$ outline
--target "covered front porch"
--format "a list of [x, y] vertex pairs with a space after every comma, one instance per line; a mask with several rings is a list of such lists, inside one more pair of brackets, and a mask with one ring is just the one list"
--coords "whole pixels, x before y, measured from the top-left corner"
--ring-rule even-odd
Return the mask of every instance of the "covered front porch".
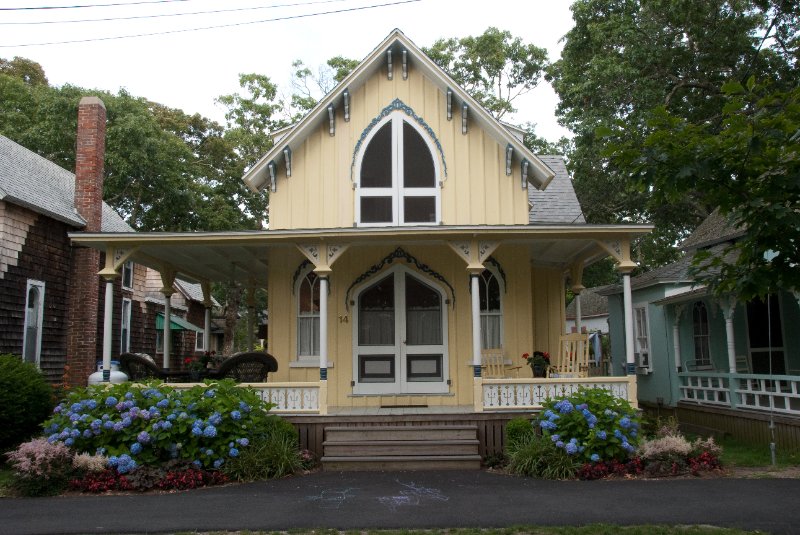
[[[564, 328], [565, 287], [580, 295], [583, 266], [609, 255], [616, 260], [627, 291], [626, 316], [630, 322], [630, 240], [650, 230], [649, 226], [557, 225], [426, 227], [207, 233], [72, 234], [75, 244], [98, 248], [106, 253], [106, 267], [98, 274], [107, 281], [107, 292], [113, 292], [112, 282], [124, 262], [131, 260], [161, 272], [166, 315], [169, 319], [172, 281], [178, 276], [201, 284], [210, 311], [210, 286], [216, 282], [240, 285], [244, 290], [268, 289], [271, 332], [265, 348], [280, 364], [268, 383], [251, 384], [275, 407], [274, 412], [290, 415], [412, 415], [415, 411], [437, 414], [523, 412], [537, 411], [546, 399], [574, 391], [581, 386], [600, 386], [636, 404], [636, 387], [632, 343], [626, 343], [627, 376], [608, 377], [527, 378], [521, 354], [541, 350], [555, 354]], [[509, 369], [523, 365], [521, 375], [487, 379], [483, 362], [487, 349], [500, 350]], [[104, 368], [109, 370], [112, 354], [110, 343], [104, 346]], [[106, 308], [106, 333], [115, 311]], [[175, 366], [167, 353], [162, 367]], [[210, 312], [206, 312], [206, 337], [210, 326]], [[496, 297], [487, 293], [495, 283]]]

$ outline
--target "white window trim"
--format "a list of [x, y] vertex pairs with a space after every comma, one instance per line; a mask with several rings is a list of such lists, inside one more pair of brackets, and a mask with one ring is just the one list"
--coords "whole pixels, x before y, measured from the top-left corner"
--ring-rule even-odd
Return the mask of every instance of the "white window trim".
[[[134, 280], [134, 265], [132, 261], [128, 260], [129, 261], [124, 262], [122, 267], [121, 280], [121, 288], [127, 290], [133, 290]], [[130, 285], [126, 286], [125, 283], [125, 271], [126, 269], [130, 270]]]
[[200, 351], [204, 352], [207, 350], [203, 347], [204, 345], [204, 332], [195, 332], [196, 337], [195, 342], [195, 351]]
[[130, 352], [131, 317], [132, 315], [132, 301], [128, 298], [123, 298], [121, 304], [120, 329], [120, 353]]
[[37, 335], [35, 343], [35, 365], [40, 368], [42, 331], [44, 311], [45, 287], [45, 282], [28, 278], [26, 287], [24, 316], [23, 327], [23, 342], [22, 346], [23, 360], [25, 359], [25, 351], [28, 341], [28, 314], [29, 304], [28, 300], [31, 288], [36, 287], [39, 291], [39, 296], [37, 320]]
[[[300, 318], [311, 318], [316, 317], [321, 321], [320, 313], [300, 316], [300, 288], [308, 276], [314, 269], [314, 265], [308, 265], [300, 274], [295, 284], [294, 292], [295, 298], [295, 320], [294, 324], [295, 330], [295, 348], [296, 362], [315, 366], [319, 366], [320, 355], [300, 355]], [[317, 279], [317, 288], [320, 289], [319, 276]]]
[[[500, 308], [499, 312], [480, 311], [480, 317], [499, 316], [500, 318], [500, 340], [501, 344], [499, 348], [480, 348], [483, 349], [502, 349], [504, 346], [505, 335], [504, 328], [504, 301], [505, 287], [504, 282], [499, 273], [496, 267], [490, 264], [485, 264], [484, 266], [486, 270], [490, 271], [498, 283], [499, 291]], [[483, 345], [484, 336], [482, 331], [481, 333], [481, 345]], [[481, 287], [484, 283], [481, 279], [480, 283]], [[483, 328], [483, 322], [481, 322], [481, 328]], [[487, 296], [487, 305], [488, 303], [488, 294]]]
[[[649, 344], [650, 338], [650, 327], [648, 303], [639, 303], [633, 305], [633, 312], [634, 346], [635, 352], [638, 356], [636, 360], [636, 367], [647, 370], [652, 371], [652, 349]], [[637, 314], [640, 310], [643, 314], [645, 326], [645, 333], [640, 333], [639, 318]], [[647, 363], [643, 364], [642, 354], [647, 352]]]
[[155, 347], [155, 352], [158, 354], [163, 354], [163, 330], [160, 329], [156, 330]]
[[[434, 145], [425, 131], [412, 121], [407, 120], [408, 116], [400, 111], [394, 111], [375, 125], [365, 138], [357, 158], [357, 163], [355, 171], [356, 182], [355, 195], [355, 223], [359, 227], [408, 226], [438, 226], [442, 220], [441, 209], [441, 178], [440, 162]], [[361, 174], [361, 166], [364, 155], [369, 147], [374, 136], [386, 123], [392, 121], [392, 187], [378, 188], [361, 188], [360, 184]], [[405, 122], [414, 128], [424, 141], [431, 155], [434, 167], [434, 186], [430, 188], [418, 188], [404, 187], [400, 182], [400, 178], [404, 176], [403, 161], [403, 126]], [[433, 222], [417, 222], [405, 223], [402, 219], [403, 198], [416, 196], [435, 197], [436, 215]], [[392, 222], [365, 223], [361, 222], [361, 197], [392, 197]], [[368, 191], [367, 196], [362, 193]]]

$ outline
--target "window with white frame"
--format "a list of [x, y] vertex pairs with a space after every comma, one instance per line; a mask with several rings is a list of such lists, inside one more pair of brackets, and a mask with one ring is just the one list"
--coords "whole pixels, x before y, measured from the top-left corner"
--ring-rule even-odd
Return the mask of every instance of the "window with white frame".
[[707, 308], [703, 302], [696, 302], [693, 306], [693, 324], [694, 352], [695, 364], [699, 366], [711, 366], [709, 346], [709, 330]]
[[127, 261], [123, 263], [122, 269], [121, 284], [123, 289], [129, 290], [133, 290], [133, 274], [134, 270], [132, 261]]
[[156, 353], [163, 353], [163, 330], [159, 329], [157, 330], [156, 331]]
[[649, 334], [648, 321], [647, 304], [638, 306], [634, 306], [633, 310], [634, 314], [634, 341], [637, 364], [640, 368], [651, 369], [651, 364], [649, 356]]
[[41, 347], [42, 329], [44, 310], [45, 282], [36, 280], [27, 280], [27, 287], [25, 313], [25, 319], [23, 333], [23, 357], [24, 361], [38, 366], [40, 361]]
[[362, 226], [437, 224], [440, 220], [440, 200], [438, 184], [438, 162], [433, 153], [430, 143], [418, 126], [407, 120], [407, 116], [401, 112], [394, 112], [375, 127], [366, 139], [366, 143], [360, 159], [357, 174], [356, 222]]
[[299, 280], [296, 290], [297, 300], [297, 352], [299, 360], [318, 358], [320, 353], [320, 281], [312, 266], [308, 266], [307, 271]]
[[205, 347], [204, 332], [197, 332], [195, 333], [196, 339], [195, 350], [198, 351], [206, 351]]
[[494, 349], [502, 347], [503, 337], [503, 323], [501, 283], [494, 268], [489, 267], [483, 271], [479, 277], [481, 333], [481, 349]]
[[126, 353], [130, 351], [130, 334], [131, 316], [132, 304], [131, 300], [127, 298], [122, 298], [121, 322], [120, 353]]

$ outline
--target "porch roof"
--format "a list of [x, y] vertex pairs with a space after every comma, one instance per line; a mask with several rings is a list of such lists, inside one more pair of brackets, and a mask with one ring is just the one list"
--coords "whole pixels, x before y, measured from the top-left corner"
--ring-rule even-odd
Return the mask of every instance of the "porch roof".
[[373, 245], [387, 243], [399, 245], [424, 244], [445, 244], [452, 241], [476, 240], [528, 245], [535, 261], [546, 265], [563, 266], [580, 260], [587, 264], [609, 255], [600, 242], [612, 243], [645, 234], [652, 230], [652, 225], [579, 225], [455, 226], [424, 226], [369, 228], [303, 229], [283, 230], [217, 232], [69, 233], [73, 244], [97, 249], [105, 252], [110, 248], [126, 248], [133, 249], [129, 259], [157, 270], [169, 267], [185, 279], [198, 282], [234, 280], [240, 282], [265, 281], [270, 255], [303, 244]]

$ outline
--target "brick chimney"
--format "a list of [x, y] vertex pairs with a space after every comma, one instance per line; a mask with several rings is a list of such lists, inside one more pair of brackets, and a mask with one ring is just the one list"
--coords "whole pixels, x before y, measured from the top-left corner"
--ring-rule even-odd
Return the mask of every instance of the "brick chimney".
[[[85, 386], [89, 375], [96, 370], [96, 363], [102, 356], [98, 323], [101, 301], [100, 297], [101, 285], [98, 272], [101, 268], [101, 253], [96, 249], [72, 247], [69, 288], [69, 310], [66, 363], [68, 368], [65, 372], [64, 382], [77, 386]], [[74, 203], [77, 211], [86, 222], [86, 226], [81, 230], [88, 232], [101, 232], [105, 149], [106, 111], [104, 104], [98, 97], [82, 97], [79, 104], [76, 152], [75, 187]]]
[[97, 232], [101, 231], [106, 122], [106, 110], [104, 104], [98, 97], [88, 96], [82, 98], [79, 104], [76, 154], [75, 185], [75, 205], [78, 212], [87, 222], [84, 230], [88, 232]]

